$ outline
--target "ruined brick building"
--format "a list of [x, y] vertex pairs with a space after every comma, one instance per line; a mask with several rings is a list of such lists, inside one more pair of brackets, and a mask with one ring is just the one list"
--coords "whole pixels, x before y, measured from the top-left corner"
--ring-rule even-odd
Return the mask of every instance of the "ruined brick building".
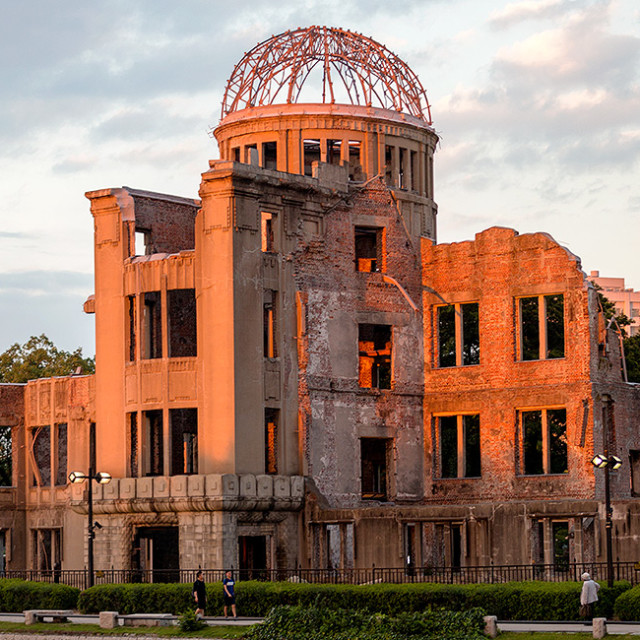
[[95, 538], [95, 569], [378, 567], [422, 568], [603, 560], [603, 475], [589, 461], [604, 449], [621, 457], [625, 464], [612, 478], [615, 557], [636, 561], [640, 519], [640, 392], [622, 379], [618, 338], [605, 326], [596, 295], [581, 270], [579, 259], [544, 233], [520, 235], [508, 228], [490, 228], [466, 243], [436, 244], [433, 159], [438, 140], [421, 83], [403, 63], [380, 44], [351, 32], [314, 27], [276, 36], [248, 52], [229, 79], [216, 136], [221, 156], [203, 173], [198, 201], [123, 187], [88, 192], [95, 229], [95, 294], [85, 302], [86, 313], [95, 313], [97, 374], [0, 385], [0, 420], [3, 442], [12, 442], [12, 470], [0, 491], [0, 540], [8, 569], [80, 569], [86, 565], [86, 486], [67, 482], [70, 470], [109, 472], [113, 482], [94, 486], [94, 513], [102, 526]]

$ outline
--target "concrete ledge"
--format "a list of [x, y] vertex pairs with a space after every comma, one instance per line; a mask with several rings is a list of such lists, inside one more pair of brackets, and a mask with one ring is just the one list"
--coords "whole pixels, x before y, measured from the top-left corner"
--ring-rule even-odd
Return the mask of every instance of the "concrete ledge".
[[599, 639], [604, 637], [607, 635], [607, 631], [606, 618], [593, 618], [593, 637]]
[[484, 634], [491, 638], [496, 638], [498, 634], [497, 617], [488, 615], [489, 616], [484, 616]]
[[118, 619], [118, 612], [112, 611], [101, 611], [99, 614], [99, 625], [101, 628], [110, 629], [116, 628], [119, 626]]
[[178, 617], [171, 614], [129, 614], [117, 616], [122, 621], [124, 626], [134, 626], [138, 627], [149, 626], [147, 627], [156, 626], [172, 626], [177, 623]]
[[67, 622], [69, 617], [76, 613], [72, 610], [24, 610], [25, 625], [31, 625], [40, 622], [46, 622], [45, 618], [50, 618], [53, 623], [62, 623]]

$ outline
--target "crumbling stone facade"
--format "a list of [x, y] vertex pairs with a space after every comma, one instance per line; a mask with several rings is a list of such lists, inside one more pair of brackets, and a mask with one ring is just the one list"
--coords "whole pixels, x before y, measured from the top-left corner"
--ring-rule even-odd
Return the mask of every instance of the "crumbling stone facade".
[[216, 133], [222, 154], [203, 174], [198, 201], [122, 187], [88, 192], [95, 231], [95, 291], [83, 307], [96, 318], [96, 374], [0, 386], [0, 426], [11, 439], [11, 487], [1, 488], [0, 540], [8, 569], [82, 569], [86, 563], [87, 487], [66, 482], [69, 471], [104, 471], [114, 476], [110, 484], [94, 485], [94, 512], [101, 525], [95, 539], [95, 568], [146, 572], [154, 579], [171, 578], [180, 569], [233, 567], [244, 571], [392, 567], [409, 570], [484, 565], [591, 562], [603, 559], [603, 476], [590, 465], [592, 456], [606, 448], [625, 462], [612, 481], [615, 558], [635, 561], [640, 489], [640, 391], [623, 381], [619, 337], [606, 328], [595, 292], [582, 274], [579, 259], [548, 236], [492, 227], [468, 242], [437, 244], [432, 165], [438, 139], [429, 120], [391, 108], [352, 104], [258, 105], [226, 112]]

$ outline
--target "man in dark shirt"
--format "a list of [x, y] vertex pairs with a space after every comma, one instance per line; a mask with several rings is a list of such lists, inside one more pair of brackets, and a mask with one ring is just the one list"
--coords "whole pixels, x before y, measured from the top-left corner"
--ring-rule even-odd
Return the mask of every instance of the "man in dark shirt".
[[198, 571], [193, 587], [193, 594], [197, 607], [195, 613], [196, 616], [204, 616], [206, 604], [206, 587], [202, 571]]
[[224, 616], [227, 617], [228, 610], [228, 606], [231, 606], [233, 617], [237, 619], [237, 615], [235, 599], [235, 582], [232, 576], [232, 572], [227, 570], [223, 583], [224, 607]]

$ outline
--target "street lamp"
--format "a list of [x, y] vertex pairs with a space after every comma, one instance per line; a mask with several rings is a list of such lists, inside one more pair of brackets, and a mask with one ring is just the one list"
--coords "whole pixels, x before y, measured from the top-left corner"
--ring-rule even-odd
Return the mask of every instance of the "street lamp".
[[110, 474], [103, 472], [96, 472], [95, 474], [90, 466], [88, 474], [81, 472], [74, 471], [70, 473], [68, 477], [70, 482], [74, 484], [79, 484], [88, 480], [88, 540], [88, 587], [94, 586], [94, 569], [93, 542], [95, 535], [95, 529], [101, 527], [98, 522], [93, 522], [93, 498], [92, 481], [94, 480], [100, 484], [108, 484], [112, 479]]
[[609, 588], [613, 586], [613, 568], [612, 545], [612, 511], [610, 501], [610, 480], [609, 476], [610, 470], [616, 471], [621, 467], [622, 463], [621, 459], [614, 455], [610, 455], [596, 454], [591, 462], [596, 468], [604, 470], [605, 476], [605, 523], [606, 541], [607, 561], [608, 583]]

